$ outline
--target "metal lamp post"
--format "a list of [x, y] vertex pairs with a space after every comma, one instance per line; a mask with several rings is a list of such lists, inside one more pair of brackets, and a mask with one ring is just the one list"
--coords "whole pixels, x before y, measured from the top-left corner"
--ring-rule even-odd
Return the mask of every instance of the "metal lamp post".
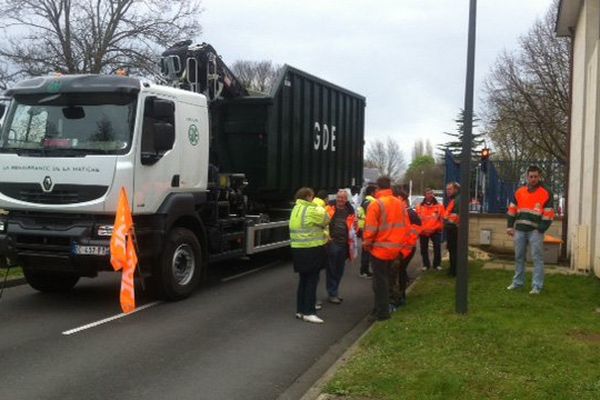
[[468, 41], [467, 64], [465, 92], [464, 115], [464, 127], [463, 144], [460, 169], [461, 185], [460, 210], [460, 222], [458, 230], [457, 257], [456, 298], [456, 312], [460, 314], [466, 314], [468, 309], [468, 241], [469, 221], [470, 171], [472, 143], [473, 108], [474, 86], [474, 72], [475, 50], [476, 24], [476, 12], [477, 4], [476, 0], [470, 0], [469, 15]]

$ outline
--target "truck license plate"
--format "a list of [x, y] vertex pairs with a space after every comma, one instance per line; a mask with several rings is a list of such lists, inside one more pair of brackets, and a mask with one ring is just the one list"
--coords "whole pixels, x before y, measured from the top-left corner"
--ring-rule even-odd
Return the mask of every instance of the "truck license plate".
[[95, 255], [104, 256], [109, 254], [109, 247], [105, 246], [96, 246], [78, 245], [74, 244], [72, 249], [72, 253], [76, 255]]

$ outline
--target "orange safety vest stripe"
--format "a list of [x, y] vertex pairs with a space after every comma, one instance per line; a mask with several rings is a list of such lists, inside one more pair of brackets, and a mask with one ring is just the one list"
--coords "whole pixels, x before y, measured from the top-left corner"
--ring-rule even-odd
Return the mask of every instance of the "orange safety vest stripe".
[[392, 260], [398, 257], [406, 244], [407, 227], [408, 223], [407, 216], [403, 202], [393, 196], [391, 190], [380, 190], [376, 195], [377, 201], [371, 203], [367, 211], [366, 224], [363, 239], [364, 246], [368, 248], [374, 257], [385, 260]]

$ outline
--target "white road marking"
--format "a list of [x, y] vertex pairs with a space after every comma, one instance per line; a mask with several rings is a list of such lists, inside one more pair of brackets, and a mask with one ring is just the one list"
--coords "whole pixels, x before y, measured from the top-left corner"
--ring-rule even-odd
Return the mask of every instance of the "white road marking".
[[221, 282], [225, 282], [240, 278], [241, 277], [252, 274], [259, 271], [266, 269], [281, 263], [281, 261], [274, 261], [272, 262], [267, 264], [261, 267], [250, 270], [239, 274], [228, 277], [221, 279]]
[[136, 308], [134, 311], [128, 314], [122, 313], [91, 323], [69, 330], [62, 332], [63, 335], [70, 335], [104, 324], [112, 321], [135, 313], [142, 310], [149, 308], [158, 304], [162, 303], [162, 301], [155, 301]]

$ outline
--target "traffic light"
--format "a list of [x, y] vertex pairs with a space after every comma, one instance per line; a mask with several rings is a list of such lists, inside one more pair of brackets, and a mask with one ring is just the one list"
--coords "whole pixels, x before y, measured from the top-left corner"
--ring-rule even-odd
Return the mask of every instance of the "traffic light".
[[488, 165], [487, 167], [488, 162], [491, 152], [489, 148], [486, 147], [481, 150], [481, 166], [482, 172], [487, 173]]
[[481, 150], [481, 160], [483, 161], [487, 161], [489, 158], [491, 154], [491, 153], [490, 149], [486, 147]]

